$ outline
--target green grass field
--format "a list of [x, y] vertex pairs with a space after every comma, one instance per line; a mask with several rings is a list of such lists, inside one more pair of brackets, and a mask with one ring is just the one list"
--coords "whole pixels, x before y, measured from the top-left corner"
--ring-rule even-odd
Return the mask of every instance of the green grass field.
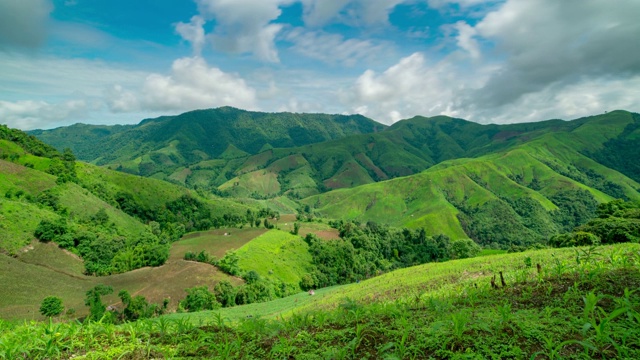
[[[313, 296], [303, 293], [266, 303], [191, 314], [173, 314], [118, 326], [98, 323], [35, 323], [16, 325], [0, 322], [0, 355], [12, 357], [28, 353], [32, 358], [75, 358], [88, 359], [111, 358], [125, 355], [132, 358], [170, 358], [193, 357], [229, 359], [254, 358], [356, 359], [369, 358], [401, 359], [422, 358], [494, 358], [535, 359], [638, 358], [640, 352], [640, 294], [636, 293], [640, 284], [640, 244], [624, 244], [605, 247], [553, 249], [490, 256], [423, 265], [396, 271], [358, 283], [320, 290]], [[496, 289], [489, 282], [496, 275]], [[500, 271], [504, 276], [504, 285], [499, 276]]]
[[190, 233], [185, 235], [181, 240], [173, 244], [171, 249], [170, 258], [174, 260], [183, 259], [185, 252], [190, 252], [197, 253], [203, 250], [219, 259], [223, 257], [228, 250], [234, 249], [238, 249], [255, 238], [268, 231], [264, 228], [245, 228], [241, 229], [233, 228], [223, 228], [214, 230]]
[[298, 236], [279, 230], [271, 230], [256, 238], [236, 251], [240, 259], [238, 265], [244, 271], [256, 271], [260, 276], [274, 280], [279, 280], [287, 284], [298, 285], [303, 275], [307, 273], [311, 264], [311, 256], [308, 251], [308, 245]]

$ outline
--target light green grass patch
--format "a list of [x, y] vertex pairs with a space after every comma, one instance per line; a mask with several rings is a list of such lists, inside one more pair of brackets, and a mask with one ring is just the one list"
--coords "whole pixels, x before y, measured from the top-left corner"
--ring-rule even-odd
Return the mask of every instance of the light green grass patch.
[[308, 251], [308, 246], [300, 237], [281, 230], [271, 230], [266, 233], [256, 238], [239, 249], [237, 253], [240, 259], [239, 264], [240, 268], [245, 271], [255, 271], [261, 276], [273, 280], [280, 280], [285, 283], [297, 286], [304, 274], [308, 273], [312, 260], [311, 256]]

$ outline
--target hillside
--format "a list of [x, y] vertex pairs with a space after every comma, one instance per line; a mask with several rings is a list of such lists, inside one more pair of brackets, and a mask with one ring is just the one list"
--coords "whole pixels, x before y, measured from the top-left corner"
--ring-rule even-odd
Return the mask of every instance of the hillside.
[[[0, 324], [0, 351], [11, 356], [26, 354], [37, 357], [63, 358], [76, 356], [111, 357], [124, 354], [132, 357], [283, 358], [398, 358], [571, 358], [637, 358], [640, 353], [637, 344], [640, 298], [634, 289], [640, 286], [638, 244], [623, 244], [593, 249], [585, 248], [537, 251], [429, 264], [396, 271], [356, 284], [324, 289], [313, 296], [299, 294], [272, 302], [192, 314], [173, 314], [154, 320], [144, 320], [117, 326], [100, 323], [77, 324], [37, 323], [20, 325]], [[48, 338], [51, 344], [45, 347], [38, 344]]]
[[[626, 176], [599, 163], [593, 154], [610, 153], [611, 139], [618, 139], [628, 128], [640, 123], [640, 115], [623, 112], [614, 112], [608, 114], [557, 125], [566, 125], [552, 132], [544, 131], [526, 141], [518, 140], [503, 149], [483, 156], [445, 161], [419, 174], [349, 189], [342, 189], [307, 198], [302, 202], [315, 208], [320, 214], [332, 218], [349, 220], [372, 221], [413, 228], [425, 227], [430, 234], [444, 233], [455, 239], [470, 237], [485, 246], [498, 246], [525, 245], [540, 241], [559, 231], [568, 231], [574, 226], [585, 221], [595, 210], [595, 204], [617, 198], [640, 199], [640, 184]], [[616, 153], [616, 160], [623, 164], [627, 153]]]
[[266, 149], [298, 146], [340, 138], [348, 135], [381, 131], [385, 126], [359, 115], [349, 116], [317, 114], [271, 113], [251, 112], [228, 107], [214, 109], [192, 111], [179, 115], [148, 119], [134, 126], [97, 126], [80, 124], [51, 130], [35, 130], [32, 134], [59, 149], [71, 148], [80, 159], [102, 165], [107, 164], [124, 171], [136, 174], [180, 181], [180, 173], [187, 166], [202, 161], [217, 159], [229, 160], [255, 154]]
[[246, 205], [227, 199], [221, 199], [158, 180], [131, 175], [77, 162], [73, 154], [67, 151], [60, 153], [28, 134], [2, 126], [0, 130], [0, 195], [0, 252], [16, 257], [33, 239], [55, 243], [84, 260], [85, 273], [99, 275], [127, 272], [140, 267], [162, 265], [168, 256], [168, 244], [178, 239], [186, 232], [245, 222], [247, 212], [259, 209], [251, 205]]

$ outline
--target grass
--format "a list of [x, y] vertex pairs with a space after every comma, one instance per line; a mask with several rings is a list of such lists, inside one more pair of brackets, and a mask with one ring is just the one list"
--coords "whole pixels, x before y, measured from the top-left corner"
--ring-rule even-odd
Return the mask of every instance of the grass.
[[[626, 244], [596, 248], [546, 250], [500, 255], [425, 265], [401, 270], [355, 284], [321, 290], [314, 296], [301, 294], [267, 303], [196, 314], [178, 314], [116, 326], [97, 322], [84, 324], [47, 322], [16, 325], [0, 322], [0, 356], [8, 357], [97, 359], [102, 358], [270, 358], [335, 359], [488, 358], [539, 359], [638, 358], [640, 354], [640, 295], [636, 290], [640, 285], [640, 244]], [[506, 285], [494, 290], [487, 281], [498, 271], [504, 272]], [[542, 271], [529, 267], [526, 263], [541, 264]], [[372, 291], [383, 291], [382, 296], [372, 299]]]
[[271, 230], [266, 233], [256, 238], [236, 251], [240, 259], [238, 265], [244, 271], [256, 271], [260, 276], [274, 280], [278, 280], [287, 284], [298, 285], [303, 275], [308, 272], [312, 261], [311, 256], [308, 251], [308, 246], [300, 237], [281, 230]]
[[38, 312], [41, 300], [48, 296], [60, 296], [66, 309], [73, 308], [79, 317], [88, 314], [88, 308], [84, 306], [84, 297], [86, 291], [98, 284], [105, 284], [113, 287], [115, 294], [107, 296], [105, 300], [108, 304], [120, 306], [116, 294], [121, 290], [127, 290], [133, 295], [144, 295], [150, 302], [160, 303], [166, 298], [170, 298], [170, 308], [175, 309], [179, 300], [186, 296], [185, 288], [204, 285], [211, 288], [221, 280], [227, 280], [236, 286], [243, 282], [235, 277], [230, 277], [211, 265], [181, 260], [170, 259], [165, 265], [155, 268], [147, 267], [121, 274], [100, 277], [86, 276], [82, 274], [82, 262], [74, 256], [58, 248], [53, 244], [44, 244], [34, 243], [33, 248], [15, 258], [0, 254], [0, 287], [2, 291], [0, 298], [0, 318], [12, 320], [27, 319], [43, 319]]
[[265, 318], [274, 319], [279, 317], [283, 314], [290, 313], [301, 307], [312, 303], [318, 299], [334, 291], [336, 287], [330, 287], [316, 290], [313, 296], [306, 292], [301, 292], [297, 294], [267, 302], [249, 304], [249, 305], [238, 306], [216, 310], [193, 313], [176, 313], [165, 316], [173, 320], [181, 320], [185, 319], [194, 324], [206, 323], [209, 322], [219, 314], [224, 318], [232, 322], [237, 322], [244, 319], [251, 318]]
[[241, 229], [233, 228], [223, 228], [207, 231], [190, 233], [185, 235], [181, 240], [173, 244], [170, 253], [170, 259], [174, 260], [183, 259], [185, 252], [190, 252], [197, 253], [204, 250], [219, 259], [223, 257], [227, 250], [238, 249], [255, 238], [268, 231], [264, 228], [245, 228]]

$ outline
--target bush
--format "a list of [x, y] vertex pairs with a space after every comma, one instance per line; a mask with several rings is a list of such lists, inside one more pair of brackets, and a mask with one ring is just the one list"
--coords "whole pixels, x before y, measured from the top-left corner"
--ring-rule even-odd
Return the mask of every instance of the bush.
[[473, 257], [477, 256], [481, 252], [481, 247], [471, 239], [460, 239], [456, 240], [451, 240], [451, 255], [453, 259], [461, 259]]
[[42, 302], [39, 310], [42, 315], [47, 317], [58, 316], [63, 312], [64, 308], [62, 304], [62, 299], [54, 296], [50, 296], [45, 298]]
[[220, 307], [220, 303], [216, 299], [215, 295], [209, 291], [206, 286], [200, 286], [202, 287], [197, 287], [186, 289], [187, 297], [180, 302], [180, 307], [188, 311], [189, 312], [193, 312], [205, 310], [211, 310], [216, 309]]

